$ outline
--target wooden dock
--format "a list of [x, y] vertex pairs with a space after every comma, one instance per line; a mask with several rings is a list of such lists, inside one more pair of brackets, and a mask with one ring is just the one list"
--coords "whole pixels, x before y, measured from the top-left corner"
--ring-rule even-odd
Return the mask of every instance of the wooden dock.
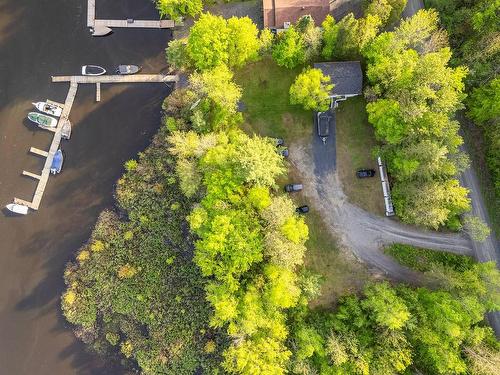
[[177, 75], [148, 74], [135, 74], [133, 75], [112, 75], [90, 76], [52, 76], [52, 82], [69, 82], [79, 84], [115, 83], [163, 83], [178, 82], [179, 78]]
[[33, 197], [32, 203], [18, 198], [14, 198], [14, 203], [21, 204], [26, 206], [34, 210], [38, 210], [46, 186], [50, 175], [50, 168], [52, 164], [54, 156], [59, 147], [62, 136], [62, 130], [68, 120], [69, 115], [77, 92], [78, 84], [74, 83], [71, 83], [64, 105], [62, 105], [63, 110], [59, 120], [48, 152], [32, 147], [30, 148], [30, 152], [46, 158], [41, 175], [38, 175], [30, 172], [24, 171], [21, 173], [24, 175], [39, 180]]
[[132, 18], [123, 20], [103, 19], [96, 19], [96, 0], [88, 0], [87, 22], [87, 26], [92, 29], [93, 36], [102, 36], [112, 31], [111, 28], [152, 28], [159, 29], [172, 28], [179, 25], [172, 20], [164, 20], [160, 19], [156, 20], [136, 20]]
[[96, 94], [96, 101], [100, 101], [101, 97], [101, 83], [168, 83], [170, 82], [177, 83], [180, 78], [176, 75], [148, 74], [139, 74], [135, 75], [114, 75], [92, 76], [52, 76], [52, 82], [69, 82], [70, 84], [66, 99], [64, 104], [48, 101], [63, 108], [62, 112], [57, 125], [55, 129], [49, 129], [55, 133], [48, 151], [41, 150], [34, 147], [30, 147], [30, 152], [41, 157], [46, 158], [41, 174], [39, 175], [26, 171], [22, 171], [23, 175], [37, 180], [38, 182], [33, 198], [31, 202], [18, 198], [14, 198], [14, 203], [26, 206], [34, 210], [38, 210], [44, 192], [50, 175], [50, 170], [55, 154], [59, 148], [60, 143], [63, 138], [69, 139], [69, 135], [71, 132], [71, 125], [69, 119], [69, 115], [77, 93], [78, 84], [96, 84], [97, 89]]

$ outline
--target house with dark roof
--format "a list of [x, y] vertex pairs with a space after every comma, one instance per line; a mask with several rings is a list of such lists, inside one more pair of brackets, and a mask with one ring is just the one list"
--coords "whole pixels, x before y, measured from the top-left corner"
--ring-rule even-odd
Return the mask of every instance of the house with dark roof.
[[320, 69], [325, 76], [329, 76], [334, 86], [330, 93], [330, 97], [335, 101], [344, 100], [349, 97], [356, 96], [362, 94], [363, 82], [363, 76], [360, 63], [359, 61], [344, 61], [342, 62], [333, 62], [315, 63], [314, 68]]
[[277, 30], [285, 29], [291, 24], [295, 24], [302, 16], [311, 15], [317, 25], [321, 24], [329, 13], [330, 11], [330, 7], [329, 0], [263, 0], [263, 15], [264, 27]]

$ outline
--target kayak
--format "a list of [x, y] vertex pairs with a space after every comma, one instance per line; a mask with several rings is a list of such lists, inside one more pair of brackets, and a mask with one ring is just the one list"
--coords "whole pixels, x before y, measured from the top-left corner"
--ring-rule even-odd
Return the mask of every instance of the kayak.
[[26, 206], [18, 204], [13, 203], [11, 204], [6, 205], [6, 208], [10, 211], [17, 214], [26, 215], [28, 212], [29, 208]]

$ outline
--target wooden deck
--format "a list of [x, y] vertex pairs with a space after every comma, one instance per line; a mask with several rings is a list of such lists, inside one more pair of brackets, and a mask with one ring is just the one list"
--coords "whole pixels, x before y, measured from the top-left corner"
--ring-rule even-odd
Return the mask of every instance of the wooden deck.
[[127, 19], [123, 20], [111, 19], [96, 19], [96, 0], [88, 0], [87, 22], [87, 26], [92, 29], [97, 30], [104, 28], [154, 28], [159, 29], [172, 28], [178, 25], [172, 20], [136, 20], [132, 18]]

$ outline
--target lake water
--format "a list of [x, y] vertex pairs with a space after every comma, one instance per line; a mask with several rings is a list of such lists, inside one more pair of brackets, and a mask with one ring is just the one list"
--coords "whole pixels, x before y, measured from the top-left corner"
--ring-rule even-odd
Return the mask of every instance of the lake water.
[[[161, 102], [171, 89], [163, 84], [102, 85], [101, 102], [95, 103], [95, 85], [79, 85], [77, 97], [70, 116], [73, 126], [72, 139], [61, 144], [66, 156], [63, 174], [50, 178], [39, 210], [24, 217], [11, 217], [5, 209], [0, 214], [0, 374], [16, 375], [27, 374], [123, 374], [124, 370], [105, 364], [96, 356], [85, 351], [85, 346], [74, 337], [59, 308], [59, 297], [64, 288], [62, 276], [65, 264], [88, 237], [100, 211], [113, 205], [113, 186], [123, 171], [123, 163], [145, 148], [159, 125]], [[92, 38], [86, 26], [86, 0], [0, 0], [0, 205], [10, 203], [14, 196], [30, 201], [36, 185], [34, 180], [21, 176], [22, 169], [39, 174], [45, 160], [28, 153], [30, 146], [47, 150], [53, 134], [37, 128], [25, 119], [33, 101], [49, 99], [64, 102], [69, 84], [50, 82], [50, 75], [78, 75], [81, 65], [88, 64], [101, 65], [111, 71], [119, 64], [143, 65], [143, 72], [165, 72], [164, 48], [171, 36], [170, 30], [116, 29], [112, 35], [102, 38]], [[97, 0], [97, 18], [117, 18], [156, 19], [157, 15], [152, 3], [147, 0]]]

